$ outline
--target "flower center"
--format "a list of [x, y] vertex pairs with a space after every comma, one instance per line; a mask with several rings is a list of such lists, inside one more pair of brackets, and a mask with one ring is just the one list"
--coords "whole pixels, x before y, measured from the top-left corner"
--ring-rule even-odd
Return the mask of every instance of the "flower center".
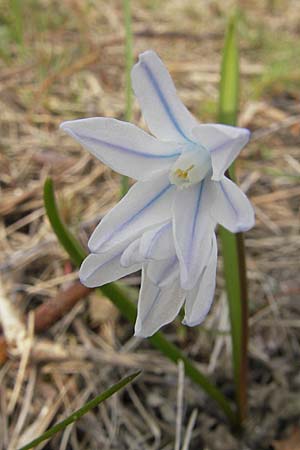
[[211, 158], [208, 150], [204, 146], [197, 145], [196, 149], [186, 151], [179, 157], [172, 167], [169, 173], [169, 178], [171, 183], [181, 188], [185, 188], [198, 183], [202, 181], [211, 170], [212, 167], [211, 162]]

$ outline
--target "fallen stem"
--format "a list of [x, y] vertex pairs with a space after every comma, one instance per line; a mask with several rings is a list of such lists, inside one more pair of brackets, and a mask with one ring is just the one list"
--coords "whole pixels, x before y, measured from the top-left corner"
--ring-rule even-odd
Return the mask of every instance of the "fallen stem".
[[[59, 320], [79, 302], [80, 300], [88, 295], [92, 289], [87, 288], [77, 281], [72, 286], [65, 290], [58, 293], [55, 297], [48, 300], [44, 303], [36, 308], [33, 313], [34, 315], [34, 329], [35, 333], [41, 333], [49, 328]], [[4, 364], [9, 357], [8, 350], [9, 352], [9, 347], [4, 336], [0, 336], [0, 365]]]
[[48, 300], [34, 310], [34, 328], [36, 333], [41, 333], [49, 328], [59, 320], [76, 305], [76, 304], [90, 293], [92, 289], [90, 289], [84, 286], [77, 280], [74, 284], [67, 289], [60, 292], [53, 298]]

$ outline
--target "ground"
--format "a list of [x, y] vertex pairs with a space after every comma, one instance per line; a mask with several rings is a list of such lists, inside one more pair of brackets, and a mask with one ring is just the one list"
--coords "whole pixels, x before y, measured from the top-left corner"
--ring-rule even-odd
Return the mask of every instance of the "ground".
[[[132, 370], [143, 368], [143, 375], [130, 388], [108, 401], [44, 445], [44, 449], [144, 449], [174, 449], [175, 434], [182, 435], [182, 444], [176, 443], [176, 449], [239, 450], [296, 450], [300, 448], [300, 381], [299, 258], [300, 98], [300, 4], [298, 0], [240, 0], [241, 93], [239, 124], [252, 130], [252, 141], [242, 153], [237, 166], [239, 182], [255, 206], [257, 226], [245, 235], [249, 284], [250, 311], [249, 386], [249, 414], [243, 435], [234, 436], [216, 405], [183, 374], [182, 369], [171, 364], [146, 341], [132, 338], [132, 327], [121, 317], [108, 300], [94, 292], [89, 295], [77, 285], [77, 272], [58, 243], [45, 216], [42, 198], [43, 183], [49, 174], [53, 179], [64, 220], [85, 246], [92, 229], [120, 196], [120, 179], [59, 130], [59, 124], [65, 120], [91, 116], [124, 117], [124, 42], [122, 2], [33, 0], [1, 0], [0, 5], [0, 168], [0, 294], [2, 333], [0, 337], [0, 449], [15, 450]], [[149, 48], [157, 50], [174, 78], [179, 95], [190, 110], [203, 122], [214, 121], [216, 117], [220, 61], [226, 23], [235, 5], [234, 1], [212, 1], [143, 0], [133, 2], [134, 56]], [[164, 329], [166, 336], [184, 350], [219, 386], [229, 398], [233, 398], [229, 328], [220, 254], [218, 285], [213, 309], [202, 327], [186, 329], [177, 321]], [[64, 311], [51, 327], [40, 322], [39, 334], [34, 335], [34, 314], [45, 317], [42, 307], [65, 302], [69, 291], [74, 308]], [[134, 104], [133, 123], [144, 127], [139, 108]], [[137, 287], [140, 280], [138, 274], [123, 281]]]

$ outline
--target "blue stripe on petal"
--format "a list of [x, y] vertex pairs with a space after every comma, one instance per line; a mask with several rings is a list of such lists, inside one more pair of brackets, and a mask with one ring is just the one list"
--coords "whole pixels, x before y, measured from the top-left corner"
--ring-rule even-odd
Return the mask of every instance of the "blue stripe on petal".
[[104, 262], [102, 262], [98, 264], [93, 268], [91, 272], [84, 276], [80, 275], [80, 279], [83, 283], [87, 281], [91, 277], [99, 270], [104, 266], [112, 262], [115, 258], [120, 257], [124, 250], [122, 250], [122, 252], [116, 254], [108, 260]]
[[228, 145], [229, 144], [232, 142], [232, 139], [228, 139], [228, 140], [221, 144], [216, 147], [209, 150], [211, 153], [218, 152], [224, 150]]
[[196, 204], [196, 207], [194, 211], [193, 223], [191, 237], [190, 235], [190, 240], [188, 248], [188, 255], [189, 261], [191, 258], [192, 248], [196, 230], [198, 216], [199, 214], [201, 201], [202, 193], [203, 193], [204, 181], [201, 181]]
[[161, 293], [161, 288], [158, 288], [158, 291], [155, 297], [144, 316], [144, 319], [142, 321], [142, 326], [147, 319], [147, 318], [151, 313], [159, 298]]
[[93, 252], [97, 252], [101, 246], [114, 237], [117, 233], [121, 231], [134, 220], [140, 216], [146, 209], [150, 207], [166, 193], [170, 188], [174, 188], [174, 186], [170, 184], [168, 184], [164, 189], [157, 194], [149, 201], [138, 211], [134, 214], [127, 220], [118, 227], [111, 233], [108, 235], [103, 239], [101, 241], [97, 246], [92, 249], [89, 249]]
[[163, 155], [163, 154], [156, 155], [156, 154], [142, 152], [118, 145], [89, 136], [87, 136], [77, 133], [72, 130], [68, 129], [68, 133], [73, 136], [76, 140], [83, 141], [87, 143], [106, 146], [114, 150], [121, 151], [125, 153], [131, 154], [135, 156], [147, 158], [151, 159], [154, 158], [160, 159], [171, 158], [177, 157], [181, 155], [181, 152], [177, 152], [170, 154]]
[[236, 234], [237, 232], [241, 232], [248, 231], [249, 227], [246, 223], [246, 225], [243, 225], [240, 221], [240, 215], [238, 210], [235, 206], [234, 203], [231, 198], [221, 180], [220, 182], [220, 186], [223, 193], [225, 197], [233, 211], [236, 217], [237, 225], [235, 230]]
[[170, 106], [167, 101], [160, 88], [159, 84], [150, 68], [145, 61], [141, 60], [140, 63], [141, 67], [143, 68], [146, 73], [149, 80], [157, 94], [162, 104], [165, 111], [174, 127], [187, 141], [192, 142], [190, 138], [186, 135], [180, 126], [171, 109]]
[[223, 193], [225, 197], [232, 209], [236, 217], [236, 218], [238, 222], [239, 216], [239, 215], [238, 211], [234, 205], [234, 204], [231, 199], [222, 182], [221, 180], [220, 182], [220, 186]]
[[159, 238], [166, 229], [171, 228], [171, 222], [167, 222], [166, 224], [161, 227], [157, 233], [153, 236], [152, 240], [151, 240], [146, 253], [145, 256], [145, 258], [149, 258], [150, 256], [151, 250], [152, 252], [153, 247]]
[[[218, 152], [224, 150], [227, 146], [233, 142], [238, 140], [242, 136], [238, 136], [234, 139], [235, 138], [231, 138], [227, 140], [221, 144], [220, 144], [216, 147], [209, 150], [211, 153]], [[244, 128], [245, 133], [247, 133], [247, 137], [249, 141], [250, 138], [250, 134], [251, 134], [249, 130]], [[246, 141], [245, 144], [246, 146]]]
[[144, 315], [144, 318], [142, 322], [144, 322], [151, 313], [157, 302], [160, 296], [162, 289], [159, 285], [163, 280], [166, 276], [168, 276], [173, 267], [177, 264], [178, 260], [176, 256], [170, 260], [170, 264], [165, 268], [161, 274], [160, 279], [155, 284], [151, 279], [151, 283], [158, 287], [158, 291], [151, 304]]

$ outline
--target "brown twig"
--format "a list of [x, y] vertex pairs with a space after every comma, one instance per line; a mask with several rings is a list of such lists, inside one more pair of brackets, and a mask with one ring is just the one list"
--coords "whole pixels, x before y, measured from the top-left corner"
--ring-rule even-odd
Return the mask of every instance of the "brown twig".
[[66, 314], [69, 311], [73, 308], [78, 301], [87, 296], [92, 289], [90, 289], [84, 286], [79, 282], [77, 282], [71, 286], [71, 287], [64, 291], [59, 292], [57, 296], [53, 299], [51, 299], [46, 302], [38, 307], [35, 312], [35, 332], [40, 333], [44, 331], [50, 327]]
[[[64, 291], [59, 292], [56, 297], [47, 301], [35, 309], [34, 314], [34, 328], [36, 333], [40, 333], [48, 329], [60, 319], [76, 305], [81, 300], [87, 296], [91, 291], [93, 290], [84, 286], [77, 280], [71, 287]], [[8, 348], [4, 336], [0, 336], [0, 365], [4, 363], [8, 357]]]
[[7, 348], [7, 344], [5, 340], [4, 336], [0, 336], [0, 366], [6, 362], [8, 355]]

